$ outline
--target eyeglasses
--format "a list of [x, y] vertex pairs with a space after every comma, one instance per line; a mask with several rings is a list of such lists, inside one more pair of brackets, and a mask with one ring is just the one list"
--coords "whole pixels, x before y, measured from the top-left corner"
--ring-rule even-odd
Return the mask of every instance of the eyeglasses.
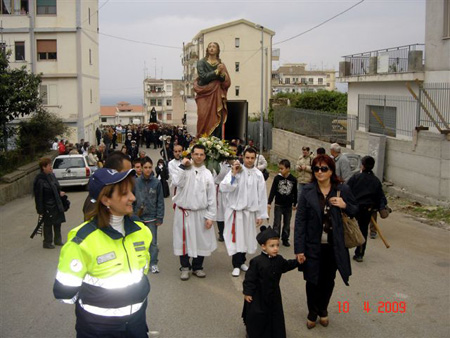
[[324, 173], [328, 172], [329, 168], [330, 169], [328, 166], [324, 166], [318, 167], [320, 166], [316, 166], [312, 167], [313, 172], [317, 173], [318, 172], [320, 171]]

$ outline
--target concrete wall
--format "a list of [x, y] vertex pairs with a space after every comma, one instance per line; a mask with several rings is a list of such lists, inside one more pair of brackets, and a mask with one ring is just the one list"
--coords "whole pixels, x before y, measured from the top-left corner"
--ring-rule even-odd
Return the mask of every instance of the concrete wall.
[[[287, 159], [291, 161], [291, 166], [295, 165], [296, 161], [302, 154], [302, 147], [305, 146], [310, 147], [311, 151], [315, 152], [317, 148], [322, 147], [329, 153], [330, 143], [325, 142], [290, 132], [274, 128], [272, 130], [272, 148], [270, 152], [270, 161], [277, 164], [280, 159]], [[352, 149], [341, 148], [343, 153], [355, 153]]]
[[[417, 142], [415, 147], [413, 141], [406, 141], [388, 137], [386, 141], [384, 175], [384, 180], [391, 182], [405, 192], [404, 196], [427, 203], [436, 204], [442, 204], [441, 201], [448, 205], [450, 201], [450, 141], [446, 139], [444, 135], [421, 131], [417, 136]], [[273, 146], [270, 152], [270, 162], [276, 163], [283, 158], [289, 159], [294, 164], [300, 155], [302, 146], [309, 146], [313, 152], [319, 147], [324, 147], [329, 154], [330, 144], [290, 132], [274, 128], [272, 131], [273, 135]], [[369, 133], [357, 131], [355, 138], [355, 150], [343, 149], [344, 153], [355, 153], [363, 156], [369, 153]]]
[[[388, 137], [386, 141], [386, 154], [384, 172], [384, 179], [410, 191], [410, 192], [440, 200], [450, 201], [450, 141], [447, 140], [444, 135], [422, 131], [418, 133], [416, 146], [414, 146], [414, 141], [406, 141]], [[355, 151], [360, 154], [364, 154], [368, 148], [368, 133], [357, 131], [355, 138]]]

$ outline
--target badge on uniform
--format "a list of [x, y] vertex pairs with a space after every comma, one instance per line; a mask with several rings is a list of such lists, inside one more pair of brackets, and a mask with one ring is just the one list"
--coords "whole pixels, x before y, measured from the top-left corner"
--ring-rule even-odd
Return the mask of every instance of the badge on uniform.
[[101, 264], [107, 262], [116, 258], [116, 256], [115, 252], [110, 252], [103, 255], [97, 257], [97, 264]]

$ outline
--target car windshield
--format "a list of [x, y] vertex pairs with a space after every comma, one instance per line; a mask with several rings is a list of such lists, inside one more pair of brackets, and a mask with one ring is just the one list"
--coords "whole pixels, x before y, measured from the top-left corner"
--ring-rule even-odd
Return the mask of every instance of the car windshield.
[[84, 158], [77, 157], [79, 158], [57, 158], [54, 163], [53, 168], [54, 169], [59, 169], [78, 168], [83, 168], [85, 167], [85, 163], [83, 159]]

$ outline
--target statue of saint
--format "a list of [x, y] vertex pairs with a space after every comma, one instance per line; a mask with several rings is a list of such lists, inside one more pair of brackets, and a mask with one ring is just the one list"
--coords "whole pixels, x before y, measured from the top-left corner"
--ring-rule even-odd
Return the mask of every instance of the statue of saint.
[[196, 100], [198, 117], [197, 128], [197, 137], [204, 134], [211, 135], [221, 138], [224, 138], [224, 128], [227, 118], [227, 108], [226, 104], [227, 98], [227, 91], [231, 84], [229, 75], [225, 66], [220, 59], [220, 48], [217, 42], [212, 42], [208, 44], [205, 57], [197, 62], [197, 67], [198, 77], [194, 82], [194, 90], [197, 94], [195, 100]]

